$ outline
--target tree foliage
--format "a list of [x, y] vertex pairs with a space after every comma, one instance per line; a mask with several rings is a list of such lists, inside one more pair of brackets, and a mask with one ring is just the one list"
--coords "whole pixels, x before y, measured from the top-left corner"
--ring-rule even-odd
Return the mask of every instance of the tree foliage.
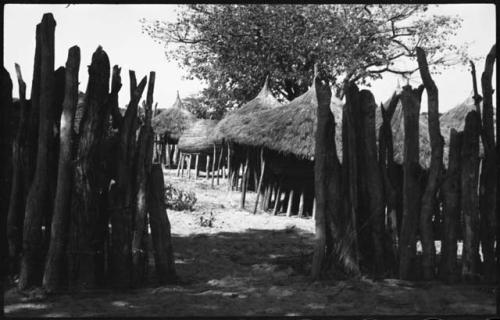
[[181, 7], [175, 22], [141, 19], [143, 31], [156, 41], [165, 45], [167, 58], [178, 62], [181, 67], [187, 69], [190, 78], [197, 78], [207, 82], [208, 86], [203, 93], [207, 103], [215, 108], [227, 109], [253, 98], [258, 92], [266, 76], [270, 75], [272, 92], [281, 99], [291, 100], [306, 91], [311, 84], [314, 63], [319, 63], [324, 70], [329, 70], [330, 81], [341, 89], [344, 81], [354, 80], [363, 85], [370, 80], [380, 78], [382, 73], [389, 72], [408, 76], [417, 70], [415, 47], [422, 47], [427, 53], [430, 66], [447, 66], [464, 61], [465, 46], [460, 48], [446, 41], [460, 28], [461, 20], [457, 17], [427, 14], [428, 5], [422, 4], [374, 5], [369, 4], [351, 5], [222, 5], [192, 4]]

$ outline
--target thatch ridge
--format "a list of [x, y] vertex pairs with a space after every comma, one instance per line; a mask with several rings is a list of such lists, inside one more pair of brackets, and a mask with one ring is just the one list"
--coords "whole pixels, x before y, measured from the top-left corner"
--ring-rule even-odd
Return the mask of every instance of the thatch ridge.
[[165, 135], [167, 139], [175, 143], [178, 141], [183, 132], [187, 129], [196, 121], [196, 117], [192, 113], [185, 109], [177, 91], [177, 96], [173, 105], [169, 108], [161, 110], [159, 114], [152, 118], [152, 126], [155, 134]]
[[282, 105], [272, 94], [268, 85], [269, 80], [267, 76], [262, 88], [256, 97], [248, 102], [238, 109], [234, 110], [225, 116], [214, 129], [213, 135], [214, 139], [219, 140], [226, 139], [227, 141], [229, 135], [243, 125], [248, 121], [247, 117], [256, 112], [276, 108]]

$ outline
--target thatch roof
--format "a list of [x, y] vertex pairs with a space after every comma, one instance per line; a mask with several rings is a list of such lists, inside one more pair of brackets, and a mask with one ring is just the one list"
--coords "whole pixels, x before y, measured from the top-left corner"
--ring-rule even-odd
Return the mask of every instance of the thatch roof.
[[[316, 112], [318, 105], [315, 88], [314, 84], [307, 92], [285, 105], [262, 111], [253, 113], [248, 116], [240, 118], [240, 126], [232, 128], [226, 135], [227, 139], [239, 144], [259, 147], [263, 147], [283, 153], [293, 154], [298, 157], [311, 160], [314, 156], [316, 122], [317, 122]], [[340, 123], [342, 110], [342, 104], [338, 99], [332, 98], [331, 110], [333, 111], [336, 123], [336, 140], [337, 146], [340, 146], [341, 134], [341, 127]], [[338, 153], [341, 148], [337, 148]]]
[[211, 133], [214, 129], [218, 122], [217, 120], [200, 119], [195, 122], [187, 129], [183, 133], [179, 139], [178, 145], [180, 152], [191, 153], [209, 153], [213, 152], [213, 147], [217, 141], [213, 139]]
[[190, 112], [184, 108], [181, 100], [177, 92], [177, 98], [173, 105], [169, 108], [163, 110], [156, 116], [152, 120], [152, 126], [155, 133], [161, 135], [166, 135], [167, 139], [177, 141], [185, 130], [191, 126], [196, 120], [196, 117]]
[[215, 139], [220, 140], [224, 139], [227, 141], [233, 141], [233, 137], [240, 128], [250, 121], [249, 118], [253, 113], [278, 107], [282, 105], [272, 94], [268, 86], [268, 78], [266, 78], [264, 85], [256, 97], [242, 106], [242, 107], [231, 112], [221, 120], [214, 130], [213, 135]]

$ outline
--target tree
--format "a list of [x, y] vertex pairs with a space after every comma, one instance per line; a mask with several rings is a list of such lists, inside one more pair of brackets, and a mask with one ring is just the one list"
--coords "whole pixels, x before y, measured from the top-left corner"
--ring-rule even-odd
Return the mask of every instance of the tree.
[[400, 5], [208, 5], [193, 4], [181, 7], [177, 20], [173, 22], [142, 19], [143, 31], [156, 41], [165, 45], [167, 59], [176, 61], [188, 71], [188, 77], [207, 81], [208, 87], [202, 92], [211, 105], [229, 107], [235, 103], [247, 101], [256, 95], [265, 77], [270, 75], [272, 92], [281, 99], [291, 100], [305, 92], [311, 83], [313, 65], [317, 62], [329, 73], [329, 81], [335, 83], [340, 92], [344, 81], [359, 81], [364, 85], [368, 80], [379, 78], [386, 72], [409, 75], [418, 70], [414, 60], [417, 46], [422, 47], [428, 55], [429, 66], [446, 66], [463, 61], [465, 47], [460, 48], [446, 42], [459, 28], [462, 22], [459, 18], [440, 15], [431, 15], [426, 13], [429, 6], [424, 4]]

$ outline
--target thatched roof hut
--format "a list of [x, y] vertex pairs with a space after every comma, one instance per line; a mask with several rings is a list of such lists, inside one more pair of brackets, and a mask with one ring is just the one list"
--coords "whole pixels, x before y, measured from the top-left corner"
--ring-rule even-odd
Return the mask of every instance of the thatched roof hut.
[[264, 85], [256, 97], [242, 106], [242, 107], [231, 112], [218, 123], [213, 133], [213, 137], [218, 140], [226, 139], [224, 140], [234, 142], [239, 133], [239, 130], [249, 122], [253, 114], [260, 111], [276, 108], [282, 105], [272, 94], [268, 86], [268, 78], [266, 78]]
[[[239, 144], [257, 147], [262, 147], [282, 153], [295, 155], [297, 157], [303, 159], [312, 160], [314, 156], [316, 121], [316, 112], [318, 105], [314, 84], [307, 92], [287, 104], [270, 109], [254, 113], [244, 118], [240, 118], [240, 126], [232, 128], [226, 135], [231, 141]], [[340, 123], [342, 111], [342, 104], [339, 100], [332, 97], [331, 109], [334, 114], [336, 123], [336, 143], [340, 146], [341, 136], [341, 128]]]
[[217, 120], [200, 119], [195, 122], [187, 129], [183, 133], [179, 139], [178, 146], [180, 151], [184, 153], [212, 153], [213, 151], [214, 144], [218, 145], [218, 141], [214, 139], [211, 134], [218, 122]]
[[196, 120], [196, 118], [192, 113], [185, 109], [177, 92], [177, 98], [173, 105], [169, 108], [163, 110], [156, 116], [152, 120], [152, 126], [155, 134], [161, 135], [165, 135], [168, 143], [177, 143], [184, 130], [188, 129]]

